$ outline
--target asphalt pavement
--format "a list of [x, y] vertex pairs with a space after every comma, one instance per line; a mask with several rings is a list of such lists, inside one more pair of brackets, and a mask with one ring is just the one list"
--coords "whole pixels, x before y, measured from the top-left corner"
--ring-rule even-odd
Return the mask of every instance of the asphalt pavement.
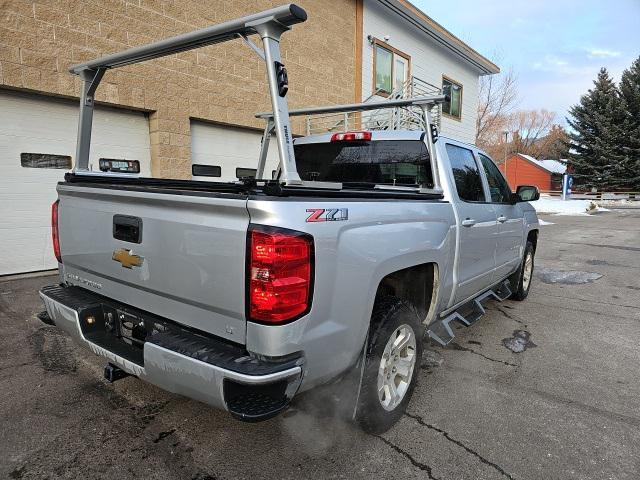
[[418, 372], [420, 382], [406, 414], [394, 428], [382, 436], [370, 436], [331, 414], [324, 401], [308, 394], [283, 415], [263, 423], [249, 424], [235, 421], [226, 413], [163, 391], [132, 377], [108, 385], [101, 377], [105, 362], [72, 343], [64, 333], [39, 321], [36, 316], [43, 308], [36, 291], [42, 286], [57, 281], [53, 276], [0, 281], [0, 478], [36, 478], [255, 479], [358, 478], [412, 479], [640, 479], [640, 210], [615, 210], [590, 216], [541, 216], [552, 225], [542, 225], [536, 260], [536, 275], [527, 301], [488, 302], [488, 314], [473, 327], [458, 329], [455, 343], [444, 349], [428, 343], [429, 350]]

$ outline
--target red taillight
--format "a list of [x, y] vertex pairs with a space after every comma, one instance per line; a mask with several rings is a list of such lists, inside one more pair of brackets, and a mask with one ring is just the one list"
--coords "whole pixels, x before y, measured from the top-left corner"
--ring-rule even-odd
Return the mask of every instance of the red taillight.
[[277, 324], [295, 319], [308, 311], [311, 303], [313, 274], [313, 240], [311, 236], [300, 232], [270, 227], [254, 226], [248, 231], [248, 309], [249, 319], [261, 322]]
[[59, 263], [62, 263], [58, 227], [58, 214], [59, 200], [57, 200], [52, 204], [51, 213], [51, 228], [53, 248], [54, 254], [57, 259]]
[[353, 131], [351, 132], [337, 133], [333, 134], [331, 138], [331, 142], [342, 141], [371, 141], [371, 131]]

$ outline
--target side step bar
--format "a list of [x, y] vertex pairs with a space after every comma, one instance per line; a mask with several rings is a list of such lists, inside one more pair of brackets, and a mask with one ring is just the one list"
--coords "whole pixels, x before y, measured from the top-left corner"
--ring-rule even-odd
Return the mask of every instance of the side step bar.
[[464, 326], [468, 327], [474, 324], [485, 314], [485, 310], [482, 304], [483, 301], [492, 298], [501, 302], [510, 297], [512, 293], [509, 281], [505, 280], [503, 282], [481, 294], [477, 297], [459, 308], [454, 312], [443, 319], [433, 322], [427, 331], [428, 336], [443, 346], [447, 345], [452, 341], [455, 336], [450, 324], [454, 321], [458, 321]]

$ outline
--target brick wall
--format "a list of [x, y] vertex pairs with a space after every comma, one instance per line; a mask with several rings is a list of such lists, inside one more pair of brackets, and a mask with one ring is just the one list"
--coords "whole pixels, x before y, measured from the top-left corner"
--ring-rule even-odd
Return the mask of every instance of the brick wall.
[[[68, 73], [68, 67], [73, 64], [266, 9], [284, 3], [265, 0], [52, 0], [34, 2], [23, 0], [0, 0], [0, 87], [35, 91], [47, 94], [70, 97], [79, 95], [80, 82], [77, 77]], [[190, 178], [190, 118], [254, 127], [264, 126], [252, 116], [258, 111], [270, 110], [263, 62], [238, 39], [224, 45], [216, 45], [106, 72], [96, 96], [98, 102], [149, 111], [149, 122], [153, 176]], [[290, 107], [352, 102], [355, 95], [355, 0], [299, 0], [299, 4], [310, 14], [307, 22], [296, 26], [282, 38], [281, 54], [289, 72], [290, 90], [288, 96]], [[299, 119], [293, 127], [301, 132], [302, 126]]]

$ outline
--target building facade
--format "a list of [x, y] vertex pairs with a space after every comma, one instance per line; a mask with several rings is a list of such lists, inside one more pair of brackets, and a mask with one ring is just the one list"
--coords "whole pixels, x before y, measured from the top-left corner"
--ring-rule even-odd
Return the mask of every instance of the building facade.
[[[0, 256], [0, 275], [57, 267], [50, 248], [50, 206], [56, 197], [55, 186], [74, 161], [80, 79], [67, 71], [70, 65], [273, 7], [271, 0], [232, 1], [216, 0], [134, 0], [66, 0], [46, 1], [3, 0], [0, 15], [0, 227], [3, 245], [14, 254]], [[192, 161], [215, 165], [230, 160], [236, 167], [222, 166], [221, 178], [235, 179], [237, 166], [255, 168], [263, 124], [253, 117], [256, 112], [270, 109], [263, 63], [240, 39], [106, 72], [96, 95], [97, 106], [90, 161], [96, 170], [99, 157], [139, 160], [142, 174], [171, 178], [192, 178]], [[300, 0], [300, 5], [307, 10], [310, 19], [283, 36], [281, 52], [289, 73], [291, 87], [288, 97], [291, 107], [319, 104], [352, 102], [355, 96], [355, 0]]]
[[476, 52], [406, 0], [362, 0], [362, 30], [358, 33], [362, 44], [361, 95], [362, 100], [375, 96], [384, 97], [395, 92], [410, 94], [430, 93], [437, 88], [450, 95], [451, 101], [442, 106], [441, 134], [469, 143], [475, 143], [479, 76], [498, 73], [500, 68]]
[[[0, 275], [56, 268], [50, 245], [50, 205], [56, 199], [55, 184], [74, 163], [80, 79], [67, 71], [70, 65], [274, 7], [272, 0], [37, 0], [2, 0], [0, 15], [0, 231], [5, 249], [14, 253], [0, 257]], [[255, 168], [263, 125], [253, 114], [270, 109], [264, 64], [240, 39], [106, 72], [97, 92], [90, 164], [97, 170], [99, 158], [138, 161], [143, 176], [199, 180], [201, 171], [225, 181], [252, 174]], [[282, 37], [281, 53], [290, 77], [289, 107], [358, 102], [370, 96], [377, 80], [389, 87], [395, 63], [407, 62], [398, 72], [404, 80], [415, 77], [442, 89], [445, 78], [463, 88], [452, 103], [453, 116], [443, 119], [443, 133], [473, 143], [478, 78], [485, 70], [498, 69], [404, 0], [298, 0], [310, 17]], [[373, 46], [377, 41], [392, 53], [374, 67]], [[277, 166], [277, 150], [270, 148], [268, 171]], [[305, 133], [304, 119], [293, 120], [294, 133]], [[383, 71], [383, 62], [391, 60], [390, 68]]]
[[562, 191], [562, 178], [567, 169], [566, 162], [554, 160], [538, 160], [528, 155], [518, 153], [510, 155], [507, 160], [499, 165], [499, 169], [503, 172], [511, 188], [514, 190], [520, 185], [532, 185], [536, 186], [543, 191]]

